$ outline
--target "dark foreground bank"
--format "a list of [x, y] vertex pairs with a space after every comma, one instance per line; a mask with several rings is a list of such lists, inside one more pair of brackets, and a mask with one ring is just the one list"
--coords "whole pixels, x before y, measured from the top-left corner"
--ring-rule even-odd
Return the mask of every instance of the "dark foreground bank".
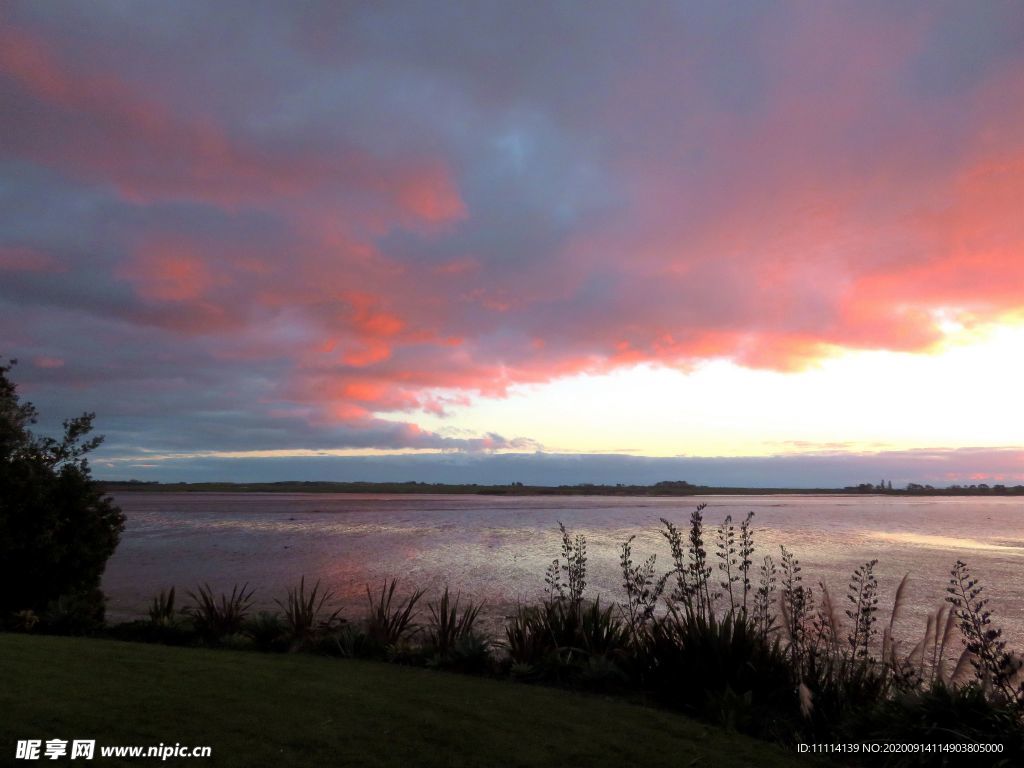
[[[550, 689], [383, 664], [301, 655], [272, 655], [127, 643], [105, 640], [0, 634], [0, 747], [3, 764], [32, 764], [14, 760], [17, 740], [86, 739], [97, 741], [96, 765], [319, 766], [623, 766], [785, 766], [810, 764], [790, 752], [673, 714], [615, 700]], [[98, 748], [111, 745], [169, 745], [212, 746], [210, 759], [101, 758]]]

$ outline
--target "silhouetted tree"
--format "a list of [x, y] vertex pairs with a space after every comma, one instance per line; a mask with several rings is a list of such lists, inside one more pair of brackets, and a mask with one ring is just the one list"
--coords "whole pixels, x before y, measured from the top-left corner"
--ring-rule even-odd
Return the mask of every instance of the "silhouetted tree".
[[16, 387], [8, 375], [15, 361], [0, 365], [0, 623], [10, 619], [11, 613], [26, 610], [42, 613], [55, 605], [76, 605], [79, 612], [88, 612], [93, 620], [103, 620], [103, 597], [98, 587], [107, 561], [117, 546], [124, 524], [123, 513], [92, 479], [85, 455], [100, 444], [103, 437], [90, 437], [94, 415], [90, 413], [64, 421], [61, 439], [35, 436], [29, 428], [37, 421], [37, 411], [30, 402], [20, 402]]

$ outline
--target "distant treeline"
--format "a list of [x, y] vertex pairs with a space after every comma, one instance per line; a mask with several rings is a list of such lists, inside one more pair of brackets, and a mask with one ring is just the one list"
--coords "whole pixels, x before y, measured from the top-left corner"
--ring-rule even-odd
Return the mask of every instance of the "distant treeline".
[[168, 483], [130, 480], [126, 481], [106, 481], [101, 483], [107, 491], [194, 492], [355, 493], [402, 494], [461, 494], [527, 496], [535, 495], [550, 496], [692, 496], [715, 495], [828, 494], [878, 494], [900, 496], [1024, 495], [1024, 485], [1013, 486], [980, 484], [966, 486], [954, 485], [943, 489], [911, 482], [904, 488], [895, 488], [883, 482], [877, 485], [868, 483], [840, 488], [778, 488], [722, 487], [691, 484], [686, 481], [662, 481], [652, 485], [602, 484], [585, 484], [550, 486], [531, 485], [515, 482], [505, 485], [453, 484], [416, 482], [356, 482], [288, 481], [257, 483], [210, 482], [202, 483]]

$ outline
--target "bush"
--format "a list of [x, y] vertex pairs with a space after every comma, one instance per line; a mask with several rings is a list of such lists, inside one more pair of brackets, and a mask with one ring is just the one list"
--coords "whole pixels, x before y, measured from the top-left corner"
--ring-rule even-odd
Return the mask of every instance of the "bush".
[[161, 590], [159, 594], [153, 598], [149, 612], [150, 621], [155, 625], [160, 626], [168, 626], [174, 624], [176, 620], [175, 601], [175, 588], [172, 586], [169, 591]]
[[222, 594], [218, 603], [209, 585], [200, 585], [195, 593], [189, 591], [188, 595], [194, 603], [183, 610], [192, 618], [196, 632], [207, 642], [216, 643], [236, 635], [241, 635], [245, 619], [252, 602], [253, 591], [248, 589], [247, 584], [239, 587], [235, 584], [230, 595]]
[[260, 611], [256, 617], [245, 622], [244, 626], [246, 634], [251, 637], [256, 648], [263, 651], [280, 652], [288, 650], [291, 644], [288, 635], [288, 627], [279, 614], [265, 611]]
[[69, 604], [73, 604], [86, 625], [102, 620], [102, 596], [98, 587], [107, 561], [117, 546], [125, 522], [122, 512], [92, 479], [85, 455], [100, 444], [102, 437], [89, 438], [94, 414], [87, 414], [65, 421], [61, 440], [33, 435], [29, 427], [37, 421], [37, 411], [31, 403], [20, 403], [15, 386], [7, 376], [14, 362], [0, 366], [0, 581], [5, 587], [0, 593], [0, 620], [8, 624], [13, 613], [29, 610], [41, 616], [48, 612], [56, 616], [50, 625], [64, 626]]
[[447, 585], [438, 603], [427, 603], [431, 618], [426, 631], [426, 645], [428, 650], [436, 655], [440, 666], [450, 660], [460, 643], [466, 644], [467, 639], [475, 636], [474, 627], [482, 607], [480, 604], [468, 603], [460, 613], [460, 594], [456, 596], [453, 604]]
[[[978, 744], [1002, 744], [1003, 752], [997, 755], [989, 753], [949, 753], [949, 764], [960, 766], [1007, 766], [1024, 764], [1024, 733], [1012, 712], [994, 705], [979, 684], [973, 684], [955, 688], [937, 684], [927, 689], [902, 694], [893, 699], [880, 701], [852, 716], [839, 734], [832, 733], [832, 738], [881, 743]], [[864, 762], [871, 764], [905, 766], [926, 766], [938, 764], [935, 752], [892, 756], [878, 755]]]
[[289, 589], [287, 599], [283, 601], [275, 601], [282, 608], [285, 629], [292, 649], [296, 650], [315, 645], [321, 635], [334, 629], [340, 622], [340, 609], [328, 614], [324, 607], [333, 596], [333, 592], [321, 590], [319, 580], [308, 594], [305, 588], [303, 576], [298, 587]]
[[720, 724], [761, 735], [777, 736], [788, 729], [784, 723], [795, 719], [798, 706], [787, 656], [778, 639], [771, 640], [759, 632], [752, 622], [739, 613], [719, 617], [674, 609], [652, 626], [648, 655], [648, 680], [658, 699], [664, 704], [711, 720]]
[[397, 579], [389, 581], [385, 580], [379, 598], [375, 601], [368, 585], [366, 589], [369, 610], [365, 622], [365, 632], [370, 643], [381, 651], [385, 651], [390, 647], [396, 646], [408, 639], [420, 629], [416, 621], [415, 607], [424, 594], [424, 590], [417, 590], [403, 600], [395, 602], [394, 596], [397, 585]]
[[72, 594], [62, 595], [50, 603], [41, 618], [40, 625], [43, 630], [50, 633], [64, 635], [86, 635], [95, 633], [104, 626], [105, 600], [99, 588]]

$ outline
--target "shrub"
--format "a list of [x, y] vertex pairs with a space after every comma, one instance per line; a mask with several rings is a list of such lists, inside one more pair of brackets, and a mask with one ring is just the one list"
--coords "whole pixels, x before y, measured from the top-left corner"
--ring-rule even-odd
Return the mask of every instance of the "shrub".
[[[94, 415], [88, 414], [64, 421], [62, 438], [36, 437], [29, 428], [37, 421], [37, 411], [31, 403], [20, 403], [15, 386], [7, 376], [13, 364], [0, 365], [0, 584], [0, 622], [6, 621], [13, 612], [30, 610], [41, 616], [48, 611], [53, 617], [50, 627], [86, 627], [102, 621], [103, 600], [99, 588], [105, 565], [117, 546], [124, 524], [122, 512], [92, 479], [86, 455], [101, 443], [102, 437], [90, 437]], [[77, 618], [67, 616], [73, 605]]]
[[154, 597], [149, 612], [150, 621], [155, 625], [160, 626], [169, 626], [175, 623], [177, 616], [175, 610], [175, 588], [172, 586], [169, 591], [161, 590], [159, 594]]
[[221, 594], [219, 603], [208, 585], [200, 585], [195, 593], [187, 593], [194, 603], [184, 610], [191, 616], [196, 631], [206, 642], [217, 642], [229, 636], [241, 634], [245, 618], [252, 601], [253, 592], [247, 589], [247, 584], [239, 587], [235, 584], [230, 595]]
[[513, 664], [513, 672], [520, 677], [528, 676], [538, 671], [542, 664], [550, 646], [545, 625], [539, 607], [519, 605], [511, 616], [507, 618], [505, 626], [505, 648]]
[[190, 618], [176, 612], [175, 603], [176, 596], [175, 587], [168, 590], [162, 590], [153, 598], [148, 613], [148, 619], [118, 624], [109, 629], [108, 634], [117, 639], [173, 645], [183, 645], [193, 642], [197, 636]]
[[298, 649], [315, 640], [317, 634], [333, 629], [339, 622], [340, 609], [328, 614], [324, 608], [333, 595], [331, 591], [321, 591], [318, 580], [308, 595], [306, 594], [303, 576], [298, 587], [289, 589], [286, 602], [276, 601], [283, 611], [285, 631], [294, 649]]
[[722, 724], [765, 735], [774, 735], [785, 730], [779, 723], [786, 719], [796, 719], [798, 703], [795, 695], [790, 663], [778, 639], [770, 641], [741, 613], [728, 613], [723, 619], [674, 608], [668, 614], [653, 624], [647, 653], [648, 681], [661, 702]]
[[[561, 534], [561, 560], [555, 559], [549, 568], [546, 580], [549, 590], [549, 598], [567, 599], [574, 604], [580, 603], [587, 584], [587, 569], [586, 538], [579, 534], [572, 538], [562, 522], [558, 523]], [[560, 573], [566, 577], [563, 582]]]
[[635, 642], [639, 640], [645, 626], [653, 617], [659, 599], [665, 587], [668, 576], [660, 579], [655, 578], [656, 555], [652, 555], [638, 565], [633, 562], [632, 545], [635, 536], [630, 536], [620, 547], [620, 564], [623, 580], [622, 586], [626, 593], [626, 602], [624, 610], [631, 636]]
[[332, 636], [332, 642], [325, 642], [320, 648], [329, 653], [334, 653], [345, 658], [369, 658], [382, 655], [385, 650], [377, 644], [373, 642], [364, 627], [351, 624], [345, 624]]
[[755, 625], [762, 635], [767, 635], [777, 629], [777, 615], [775, 611], [776, 600], [777, 568], [771, 555], [765, 555], [759, 570], [759, 583], [753, 599], [753, 612]]
[[278, 652], [287, 650], [290, 644], [287, 627], [279, 614], [261, 610], [255, 617], [248, 620], [243, 625], [244, 631], [252, 640], [257, 649], [267, 651]]
[[874, 574], [874, 568], [878, 561], [874, 559], [856, 568], [848, 588], [847, 600], [851, 607], [847, 608], [846, 614], [853, 624], [852, 629], [848, 636], [848, 642], [854, 655], [861, 658], [868, 658], [871, 643], [878, 632], [875, 626], [877, 618], [878, 590], [877, 580]]
[[104, 626], [105, 599], [99, 588], [62, 595], [49, 603], [39, 622], [40, 627], [47, 632], [63, 635], [86, 635], [95, 633]]
[[[839, 739], [881, 743], [974, 744], [1001, 743], [1003, 750], [1000, 754], [950, 754], [949, 765], [978, 766], [1010, 766], [1024, 764], [1024, 731], [1012, 713], [995, 705], [978, 684], [955, 687], [938, 684], [873, 703], [853, 713], [835, 736]], [[871, 756], [862, 752], [865, 764], [885, 765], [905, 767], [944, 764], [933, 753]]]
[[459, 608], [460, 598], [458, 594], [452, 604], [449, 589], [446, 585], [438, 603], [427, 603], [431, 618], [427, 628], [427, 646], [429, 651], [435, 654], [442, 660], [448, 660], [459, 643], [474, 635], [474, 626], [482, 607], [480, 604], [468, 603], [460, 614]]
[[600, 656], [609, 659], [621, 659], [627, 654], [630, 641], [629, 626], [613, 613], [616, 607], [613, 603], [602, 609], [599, 597], [580, 610], [577, 633], [578, 645], [592, 658]]
[[369, 609], [365, 624], [366, 639], [371, 645], [382, 651], [406, 640], [417, 631], [415, 607], [424, 594], [424, 590], [418, 590], [403, 600], [394, 605], [394, 595], [398, 580], [384, 581], [379, 598], [375, 601], [369, 587], [366, 587]]
[[665, 518], [660, 518], [665, 530], [661, 531], [669, 546], [673, 564], [673, 570], [666, 574], [665, 579], [675, 576], [676, 584], [670, 595], [672, 603], [682, 606], [684, 610], [705, 617], [710, 616], [713, 611], [713, 604], [718, 595], [709, 588], [712, 569], [708, 563], [703, 530], [703, 511], [707, 505], [701, 502], [691, 514], [688, 537], [685, 546], [682, 533], [674, 524]]
[[493, 641], [488, 637], [473, 630], [457, 640], [446, 660], [442, 663], [438, 663], [436, 657], [428, 662], [428, 666], [442, 666], [447, 669], [474, 674], [481, 674], [491, 671], [494, 665], [492, 652], [494, 645]]
[[1024, 662], [1019, 656], [1008, 651], [1000, 629], [993, 624], [987, 598], [981, 597], [983, 590], [977, 579], [973, 578], [966, 564], [958, 560], [952, 569], [947, 599], [961, 631], [966, 649], [971, 655], [971, 662], [975, 668], [979, 682], [987, 686], [992, 686], [1003, 700], [1017, 707], [1024, 705], [1024, 683], [1021, 673]]

